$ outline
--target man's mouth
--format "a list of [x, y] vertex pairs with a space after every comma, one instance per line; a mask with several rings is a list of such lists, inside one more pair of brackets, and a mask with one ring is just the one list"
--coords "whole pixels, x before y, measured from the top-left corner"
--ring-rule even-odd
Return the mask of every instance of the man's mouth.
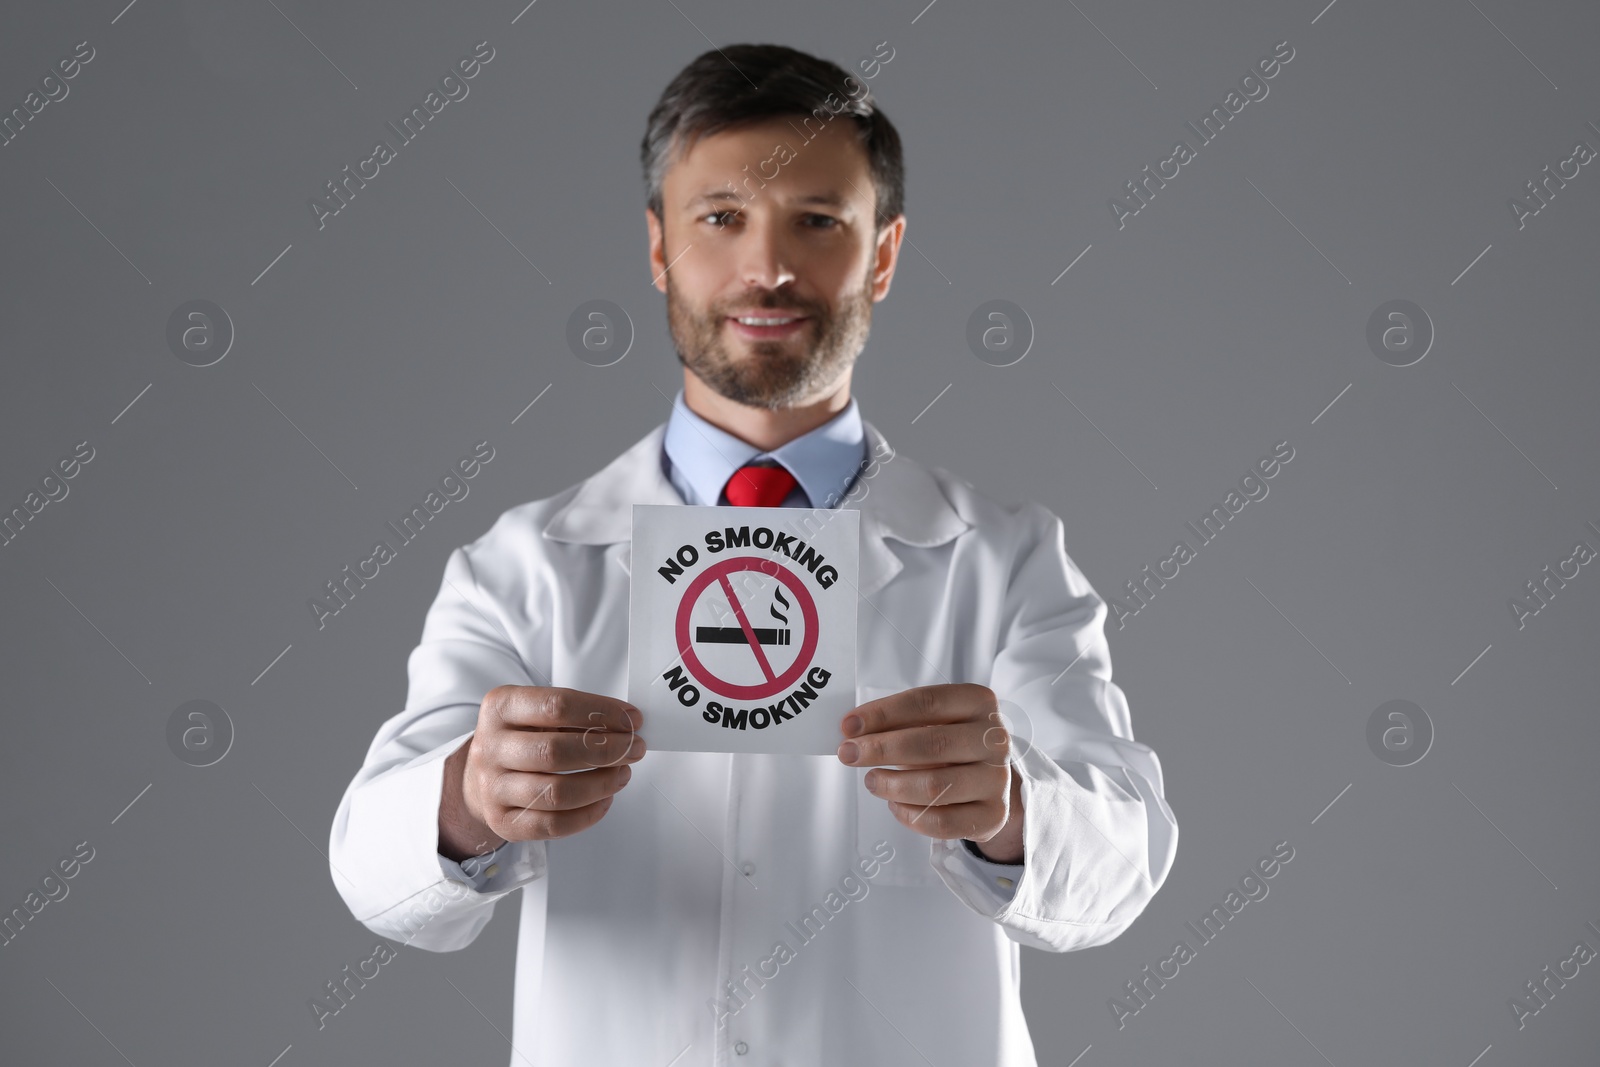
[[786, 338], [798, 333], [809, 319], [805, 316], [774, 314], [728, 316], [727, 321], [738, 335], [754, 340], [775, 339]]

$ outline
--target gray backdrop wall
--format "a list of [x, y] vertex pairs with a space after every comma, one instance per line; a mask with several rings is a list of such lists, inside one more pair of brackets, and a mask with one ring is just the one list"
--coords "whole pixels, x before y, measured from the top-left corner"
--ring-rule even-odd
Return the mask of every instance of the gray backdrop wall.
[[[910, 243], [857, 370], [862, 409], [904, 453], [957, 472], [1000, 500], [1036, 499], [1065, 518], [1069, 552], [1107, 598], [1155, 564], [1280, 441], [1294, 457], [1163, 589], [1107, 633], [1138, 738], [1161, 754], [1182, 840], [1166, 888], [1114, 944], [1062, 956], [1024, 951], [1025, 1004], [1042, 1064], [1498, 1064], [1591, 1062], [1600, 974], [1573, 957], [1579, 940], [1600, 951], [1595, 699], [1600, 530], [1595, 421], [1600, 9], [1576, 2], [1014, 3], [649, 4], [111, 3], [7, 5], [0, 40], [0, 107], [23, 109], [1, 148], [0, 506], [29, 513], [0, 551], [5, 694], [1, 908], [21, 907], [62, 860], [76, 873], [0, 952], [0, 1061], [32, 1064], [507, 1063], [515, 918], [507, 906], [466, 952], [407, 952], [321, 1032], [306, 1002], [374, 943], [336, 896], [324, 854], [331, 815], [378, 724], [403, 706], [406, 662], [450, 548], [476, 538], [503, 509], [572, 485], [664, 418], [679, 375], [647, 264], [637, 146], [647, 110], [670, 76], [712, 42], [781, 41], [855, 68], [885, 40], [894, 53], [870, 84], [906, 140]], [[306, 604], [481, 439], [497, 458], [359, 597], [320, 630]], [[494, 50], [469, 89], [321, 227], [309, 205], [481, 41]], [[1278, 842], [1294, 860], [1136, 1014], [1111, 1006]], [[637, 335], [619, 363], [578, 359], [566, 341], [569, 315], [596, 298], [623, 308]], [[1207, 144], [1190, 130], [1279, 44], [1291, 56]], [[968, 322], [992, 300], [1010, 301], [1014, 348], [971, 348]]]

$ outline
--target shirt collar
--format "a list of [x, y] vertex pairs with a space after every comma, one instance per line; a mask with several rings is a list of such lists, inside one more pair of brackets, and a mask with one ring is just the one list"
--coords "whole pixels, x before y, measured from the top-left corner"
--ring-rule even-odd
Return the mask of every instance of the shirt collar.
[[846, 408], [827, 422], [767, 453], [713, 425], [688, 408], [681, 387], [675, 398], [663, 441], [663, 468], [674, 482], [686, 483], [698, 500], [689, 503], [718, 504], [723, 487], [738, 468], [760, 457], [775, 460], [793, 475], [813, 507], [836, 507], [867, 458], [867, 441], [857, 402], [852, 396]]
[[[861, 475], [864, 480], [859, 498], [840, 503], [860, 510], [860, 597], [870, 597], [904, 568], [903, 560], [886, 542], [890, 538], [915, 547], [933, 547], [947, 542], [972, 528], [932, 471], [895, 451], [875, 426], [863, 419], [871, 461]], [[631, 504], [683, 505], [683, 498], [663, 472], [664, 437], [667, 424], [662, 422], [588, 479], [566, 490], [540, 531], [548, 541], [611, 547], [624, 571], [630, 571]]]

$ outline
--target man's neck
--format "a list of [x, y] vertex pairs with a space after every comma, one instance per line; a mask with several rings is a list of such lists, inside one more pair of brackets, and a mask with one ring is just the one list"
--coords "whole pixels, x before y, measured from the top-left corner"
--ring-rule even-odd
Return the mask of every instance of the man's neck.
[[684, 368], [684, 397], [686, 406], [701, 418], [764, 452], [770, 452], [828, 422], [850, 405], [850, 372], [846, 371], [838, 383], [823, 394], [801, 405], [773, 410], [745, 405], [728, 399], [715, 392], [689, 370]]

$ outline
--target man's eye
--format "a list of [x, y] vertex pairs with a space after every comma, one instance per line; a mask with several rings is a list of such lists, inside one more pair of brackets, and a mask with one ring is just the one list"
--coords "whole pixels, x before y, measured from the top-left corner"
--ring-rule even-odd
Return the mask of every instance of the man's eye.
[[[736, 221], [741, 217], [741, 212], [734, 210], [724, 210], [706, 214], [700, 218], [714, 228], [721, 229], [726, 228], [729, 223]], [[839, 224], [839, 220], [833, 217], [816, 213], [811, 213], [805, 216], [811, 228], [825, 230], [837, 228]]]

